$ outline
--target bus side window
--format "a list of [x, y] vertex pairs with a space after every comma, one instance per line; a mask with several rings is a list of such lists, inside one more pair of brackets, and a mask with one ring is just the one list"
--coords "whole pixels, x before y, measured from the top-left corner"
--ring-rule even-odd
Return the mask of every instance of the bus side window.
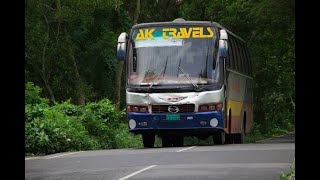
[[241, 44], [241, 52], [243, 59], [243, 71], [247, 76], [248, 74], [248, 66], [247, 59], [245, 51], [245, 44]]
[[245, 59], [246, 73], [248, 75], [250, 75], [249, 70], [250, 66], [249, 68], [249, 58], [247, 54], [247, 47], [248, 46], [244, 45], [244, 50], [243, 48], [244, 52]]
[[240, 60], [241, 63], [240, 72], [245, 74], [245, 64], [244, 60], [243, 47], [243, 43], [239, 41], [238, 44], [240, 45], [238, 46], [239, 48], [240, 57], [241, 61]]
[[219, 59], [218, 55], [219, 47], [219, 41], [220, 40], [216, 39], [215, 45], [216, 43], [213, 56], [213, 68], [211, 69], [215, 69], [216, 67], [216, 61], [218, 57]]
[[229, 38], [229, 44], [228, 42], [229, 50], [228, 49], [229, 56], [228, 60], [229, 66], [227, 66], [231, 69], [233, 69], [233, 47], [231, 43], [231, 41]]
[[239, 42], [238, 44], [237, 40], [233, 41], [235, 42], [235, 47], [234, 45], [236, 54], [235, 64], [235, 67], [236, 71], [241, 72], [241, 59], [239, 47]]
[[248, 62], [248, 73], [251, 77], [252, 75], [252, 64], [251, 59], [248, 48], [246, 45], [245, 49]]
[[230, 68], [233, 70], [235, 70], [236, 66], [235, 67], [236, 56], [235, 49], [234, 38], [233, 40], [232, 36], [230, 36], [230, 47], [229, 49], [231, 50], [232, 58], [230, 60], [231, 64], [230, 62]]
[[228, 44], [229, 48], [228, 49], [228, 55], [226, 65], [227, 68], [230, 68], [232, 56], [232, 53], [230, 47], [230, 40], [228, 40]]

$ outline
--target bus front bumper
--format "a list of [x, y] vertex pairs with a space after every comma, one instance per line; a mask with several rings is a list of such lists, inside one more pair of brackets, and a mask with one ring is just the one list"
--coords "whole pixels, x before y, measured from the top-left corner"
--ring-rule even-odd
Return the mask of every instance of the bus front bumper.
[[218, 111], [216, 112], [197, 112], [193, 113], [173, 114], [156, 114], [134, 113], [128, 113], [127, 117], [129, 122], [128, 124], [130, 132], [135, 133], [140, 133], [146, 131], [172, 130], [192, 130], [197, 129], [197, 130], [201, 129], [206, 130], [214, 129], [215, 130], [224, 128], [224, 120], [223, 111]]

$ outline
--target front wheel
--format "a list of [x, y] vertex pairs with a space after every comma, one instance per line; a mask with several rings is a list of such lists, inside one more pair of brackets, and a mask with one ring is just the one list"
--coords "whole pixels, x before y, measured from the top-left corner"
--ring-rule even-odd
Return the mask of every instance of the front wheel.
[[153, 148], [154, 146], [155, 139], [155, 135], [153, 134], [144, 134], [142, 135], [143, 143], [145, 148]]

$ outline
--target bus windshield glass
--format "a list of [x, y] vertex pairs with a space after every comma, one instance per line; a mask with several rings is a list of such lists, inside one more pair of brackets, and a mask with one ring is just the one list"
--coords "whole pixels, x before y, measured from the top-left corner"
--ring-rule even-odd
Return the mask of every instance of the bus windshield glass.
[[132, 32], [129, 49], [128, 68], [128, 84], [135, 86], [144, 86], [187, 85], [205, 85], [218, 83], [219, 79], [219, 74], [216, 67], [216, 57], [214, 57], [216, 49], [216, 31], [214, 27], [196, 26], [170, 26], [168, 27], [152, 27], [136, 29]]

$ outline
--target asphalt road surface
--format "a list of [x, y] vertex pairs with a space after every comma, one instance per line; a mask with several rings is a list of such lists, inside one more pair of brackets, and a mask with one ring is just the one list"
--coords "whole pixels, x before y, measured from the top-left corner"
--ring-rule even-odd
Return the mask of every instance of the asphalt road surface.
[[254, 144], [236, 144], [222, 145], [163, 148], [135, 149], [118, 149], [61, 153], [45, 156], [33, 158], [26, 158], [25, 163], [25, 179], [36, 180], [45, 179], [51, 180], [55, 179], [100, 180], [123, 180], [125, 179], [146, 180], [174, 179], [172, 180], [186, 179], [190, 180], [201, 179], [237, 180], [241, 179], [251, 180], [278, 180], [280, 176], [281, 171], [286, 170], [293, 161], [295, 156], [294, 134], [290, 134], [286, 136], [274, 139], [270, 139]]

